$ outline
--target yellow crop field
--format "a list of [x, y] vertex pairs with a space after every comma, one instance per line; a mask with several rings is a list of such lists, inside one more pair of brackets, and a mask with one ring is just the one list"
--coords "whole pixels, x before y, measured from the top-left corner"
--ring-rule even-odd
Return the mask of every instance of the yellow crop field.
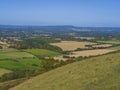
[[51, 43], [51, 45], [57, 46], [61, 48], [65, 51], [76, 50], [74, 49], [81, 48], [88, 48], [84, 46], [87, 45], [94, 45], [96, 43], [88, 42], [84, 42], [70, 41], [62, 41], [58, 43]]

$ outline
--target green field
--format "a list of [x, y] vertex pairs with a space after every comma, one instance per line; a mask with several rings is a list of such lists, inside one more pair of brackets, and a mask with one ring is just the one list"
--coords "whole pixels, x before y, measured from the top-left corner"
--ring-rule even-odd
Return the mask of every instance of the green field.
[[36, 58], [35, 57], [35, 56], [29, 53], [21, 51], [14, 49], [4, 49], [0, 50], [0, 68], [3, 68], [11, 70], [31, 70], [38, 69], [41, 63], [41, 60], [39, 60]]
[[43, 56], [41, 57], [54, 56], [61, 55], [60, 53], [48, 50], [42, 49], [27, 49], [26, 51], [22, 51], [14, 49], [4, 49], [0, 50], [0, 68], [6, 69], [9, 70], [33, 70], [40, 69], [41, 67], [41, 63], [43, 60], [41, 59], [39, 59], [35, 56]]
[[35, 57], [33, 55], [25, 52], [14, 49], [1, 49], [0, 52], [0, 59], [9, 59], [13, 58], [11, 59], [15, 58], [14, 59], [18, 58], [29, 57]]
[[42, 61], [43, 60], [34, 59], [30, 58], [32, 59], [28, 58], [30, 59], [22, 59], [18, 60], [19, 62], [20, 63], [26, 65], [33, 65], [40, 66]]
[[0, 76], [1, 76], [7, 73], [10, 73], [12, 71], [0, 68]]
[[[11, 70], [33, 70], [38, 68], [35, 66], [30, 65], [21, 63], [18, 61], [7, 60], [3, 60], [1, 61], [0, 62], [0, 68], [3, 68]], [[28, 61], [27, 59], [28, 63], [30, 62]]]
[[27, 49], [26, 52], [30, 53], [36, 56], [47, 57], [51, 57], [61, 55], [61, 54], [57, 52], [44, 49]]
[[9, 90], [120, 90], [120, 52], [116, 52], [118, 53], [114, 53], [106, 55], [95, 57], [81, 61], [70, 64], [67, 65], [56, 69], [43, 74], [35, 77], [15, 87]]

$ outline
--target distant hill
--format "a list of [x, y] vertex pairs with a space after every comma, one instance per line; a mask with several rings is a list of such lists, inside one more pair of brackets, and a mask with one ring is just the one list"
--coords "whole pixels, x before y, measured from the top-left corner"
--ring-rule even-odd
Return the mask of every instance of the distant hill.
[[120, 52], [115, 53], [111, 54], [95, 57], [81, 61], [76, 62], [62, 67], [56, 69], [45, 73], [35, 77], [19, 85], [14, 88], [10, 89], [11, 90], [120, 90]]
[[12, 29], [14, 30], [15, 28], [17, 30], [18, 28], [18, 30], [22, 29], [27, 30], [42, 30], [53, 31], [57, 31], [55, 30], [60, 31], [67, 31], [65, 30], [70, 31], [120, 31], [120, 27], [81, 27], [69, 25], [62, 25], [48, 26], [40, 26], [26, 25], [0, 25], [0, 31], [2, 28], [2, 30], [6, 29], [4, 30], [9, 29], [13, 30]]

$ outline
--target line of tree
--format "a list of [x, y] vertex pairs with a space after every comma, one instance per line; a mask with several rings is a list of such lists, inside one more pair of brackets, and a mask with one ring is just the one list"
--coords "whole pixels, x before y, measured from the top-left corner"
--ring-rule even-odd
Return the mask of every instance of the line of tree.
[[35, 39], [25, 39], [21, 41], [14, 42], [10, 44], [9, 48], [23, 49], [39, 48], [40, 49], [47, 49], [55, 51], [62, 52], [62, 49], [56, 46], [51, 45], [48, 43], [54, 42], [58, 42], [53, 39], [37, 38]]

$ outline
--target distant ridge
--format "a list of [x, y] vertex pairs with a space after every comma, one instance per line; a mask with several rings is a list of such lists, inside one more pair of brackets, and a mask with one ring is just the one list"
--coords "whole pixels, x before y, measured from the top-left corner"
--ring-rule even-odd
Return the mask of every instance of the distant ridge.
[[58, 25], [48, 26], [50, 25], [46, 26], [39, 26], [35, 25], [37, 26], [33, 25], [0, 25], [0, 29], [4, 29], [2, 30], [7, 29], [17, 29], [15, 30], [20, 29], [26, 29], [27, 28], [32, 30], [35, 29], [42, 30], [40, 29], [51, 31], [49, 30], [54, 30], [52, 31], [57, 30], [63, 31], [61, 30], [65, 31], [63, 30], [72, 31], [120, 31], [120, 27], [81, 27], [70, 25]]

